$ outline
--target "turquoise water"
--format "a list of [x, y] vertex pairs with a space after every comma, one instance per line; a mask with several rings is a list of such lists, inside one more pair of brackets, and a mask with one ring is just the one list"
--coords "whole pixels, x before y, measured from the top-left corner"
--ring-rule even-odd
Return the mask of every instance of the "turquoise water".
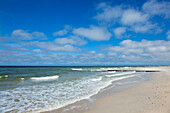
[[9, 112], [38, 112], [51, 110], [59, 108], [75, 102], [79, 100], [86, 99], [93, 95], [97, 94], [100, 90], [106, 87], [115, 81], [135, 76], [144, 75], [147, 73], [137, 73], [134, 71], [126, 72], [122, 72], [106, 71], [113, 69], [136, 69], [136, 67], [0, 67], [0, 113]]

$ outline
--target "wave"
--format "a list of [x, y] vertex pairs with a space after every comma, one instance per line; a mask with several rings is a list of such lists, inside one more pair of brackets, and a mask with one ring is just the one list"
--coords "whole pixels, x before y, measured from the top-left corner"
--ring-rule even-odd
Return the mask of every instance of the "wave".
[[11, 81], [21, 81], [25, 80], [24, 76], [19, 76], [15, 78]]
[[109, 71], [106, 73], [116, 73], [116, 71]]
[[[128, 67], [118, 68], [114, 67], [116, 68], [96, 68], [92, 69], [84, 68], [86, 69], [82, 68], [71, 68], [70, 70], [78, 71], [82, 71], [83, 69], [83, 71], [96, 72], [100, 72], [105, 71], [112, 70], [126, 69], [131, 69]], [[114, 71], [112, 71], [112, 72], [113, 74]], [[110, 72], [110, 73], [111, 73], [111, 72]]]
[[121, 77], [113, 79], [112, 82], [119, 80], [120, 80], [131, 77], [135, 76], [137, 75], [128, 75], [130, 76]]
[[84, 69], [81, 68], [71, 68], [71, 70], [76, 70], [79, 71]]
[[19, 79], [24, 80], [26, 78], [21, 78]]
[[91, 79], [91, 81], [98, 81], [102, 80], [102, 77], [98, 77], [100, 78]]
[[91, 69], [92, 72], [95, 71], [99, 72], [104, 71], [113, 70], [120, 69], [118, 68], [99, 68], [97, 69]]
[[110, 77], [118, 76], [131, 74], [135, 73], [135, 71], [131, 72], [121, 73], [109, 75], [105, 75], [105, 76]]
[[29, 79], [37, 81], [42, 81], [51, 80], [58, 79], [60, 77], [57, 75], [53, 76], [49, 76], [43, 77], [32, 77]]
[[3, 75], [5, 76], [0, 76], [0, 80], [2, 78], [3, 79], [4, 78], [8, 78], [8, 75]]

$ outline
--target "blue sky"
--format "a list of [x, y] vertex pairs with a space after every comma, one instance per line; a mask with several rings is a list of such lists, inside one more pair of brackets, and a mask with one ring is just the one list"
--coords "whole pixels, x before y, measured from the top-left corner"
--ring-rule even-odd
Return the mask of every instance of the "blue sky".
[[0, 65], [60, 65], [118, 65], [156, 65], [166, 65], [170, 64], [170, 32], [169, 28], [170, 24], [169, 20], [170, 16], [170, 2], [165, 0], [163, 1], [159, 0], [119, 0], [121, 1], [113, 0], [0, 0]]

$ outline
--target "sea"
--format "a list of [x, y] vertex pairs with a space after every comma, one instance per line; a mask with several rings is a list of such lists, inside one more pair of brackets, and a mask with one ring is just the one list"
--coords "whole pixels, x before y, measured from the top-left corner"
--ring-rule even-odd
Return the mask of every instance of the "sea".
[[[62, 66], [58, 67], [50, 66], [9, 66], [1, 66], [0, 69], [0, 113], [36, 113], [53, 110], [62, 108], [69, 105], [85, 99], [91, 101], [90, 98], [98, 94], [105, 89], [109, 88], [116, 89], [120, 84], [125, 86], [129, 83], [138, 83], [139, 81], [146, 80], [150, 77], [150, 73], [142, 72], [137, 72], [134, 70], [139, 69], [144, 67], [138, 67], [132, 66], [79, 66], [81, 67], [75, 66]], [[130, 70], [126, 72], [116, 71], [113, 70]], [[127, 82], [126, 78], [127, 79], [136, 77]], [[75, 108], [73, 105], [71, 109]]]

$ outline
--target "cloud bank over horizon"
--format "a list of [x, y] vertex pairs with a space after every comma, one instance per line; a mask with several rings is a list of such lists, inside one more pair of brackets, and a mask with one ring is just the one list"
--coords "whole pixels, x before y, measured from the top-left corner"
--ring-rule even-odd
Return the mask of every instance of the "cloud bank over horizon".
[[128, 64], [137, 65], [153, 65], [157, 64], [164, 65], [170, 64], [170, 32], [169, 28], [170, 8], [170, 1], [165, 1], [149, 0], [144, 2], [141, 6], [137, 5], [125, 4], [115, 4], [108, 2], [97, 3], [91, 11], [93, 11], [93, 14], [86, 18], [91, 18], [90, 24], [78, 25], [72, 25], [72, 23], [63, 25], [63, 30], [61, 27], [56, 30], [46, 32], [42, 32], [42, 30], [36, 29], [37, 30], [23, 28], [15, 29], [11, 30], [7, 33], [0, 32], [0, 65], [124, 65]]

